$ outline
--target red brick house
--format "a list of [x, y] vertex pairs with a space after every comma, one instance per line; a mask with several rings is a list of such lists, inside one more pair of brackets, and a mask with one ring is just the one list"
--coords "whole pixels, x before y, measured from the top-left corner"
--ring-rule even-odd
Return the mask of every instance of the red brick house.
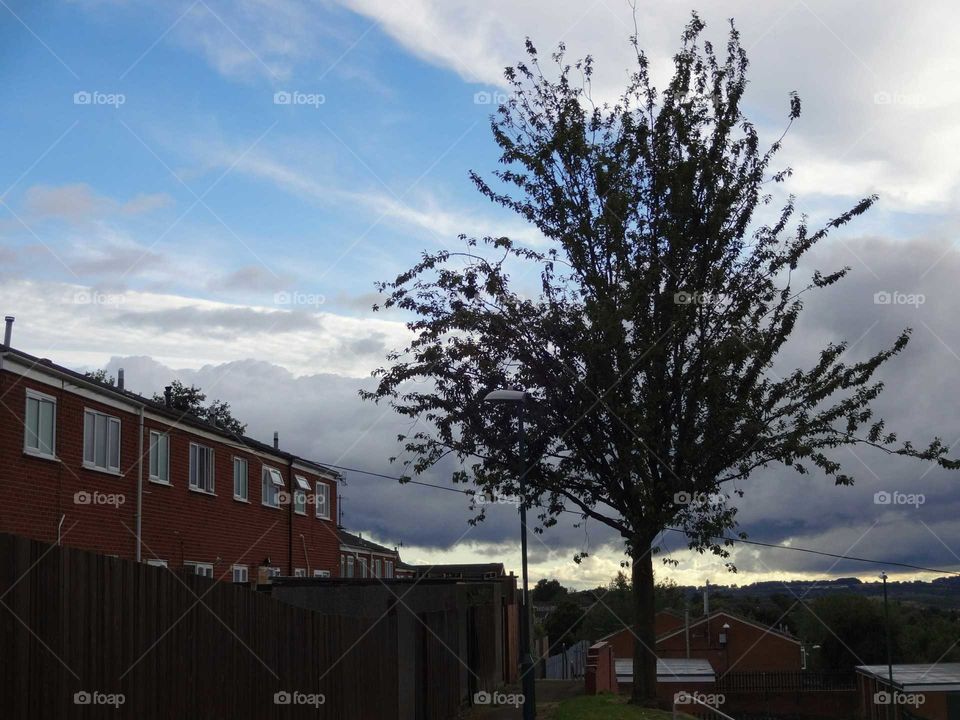
[[[683, 618], [673, 612], [657, 612], [655, 620], [657, 658], [665, 659], [680, 659], [687, 658], [707, 660], [718, 676], [731, 672], [801, 671], [802, 665], [800, 641], [781, 629], [773, 628], [721, 611], [691, 620], [687, 630]], [[634, 638], [630, 630], [624, 629], [600, 639], [612, 646], [615, 659], [632, 659]]]
[[340, 540], [336, 528], [338, 474], [329, 468], [278, 449], [276, 435], [272, 446], [231, 432], [126, 390], [120, 377], [116, 388], [8, 346], [0, 344], [0, 455], [4, 460], [0, 478], [0, 531], [169, 567], [195, 569], [196, 573], [244, 583], [278, 574], [338, 577]]
[[398, 550], [389, 548], [367, 540], [360, 535], [347, 532], [341, 529], [339, 533], [340, 545], [340, 561], [339, 576], [347, 578], [402, 578], [413, 577], [413, 573], [401, 562]]

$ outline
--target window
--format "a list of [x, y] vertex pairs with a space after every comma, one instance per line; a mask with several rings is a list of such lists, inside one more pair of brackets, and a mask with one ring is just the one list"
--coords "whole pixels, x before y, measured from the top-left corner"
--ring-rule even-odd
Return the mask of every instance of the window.
[[235, 500], [248, 501], [248, 460], [234, 456], [233, 461], [233, 494]]
[[385, 560], [385, 578], [394, 578], [394, 568], [392, 560]]
[[295, 475], [296, 487], [294, 493], [294, 510], [299, 514], [306, 515], [307, 492], [311, 489], [309, 483], [302, 475]]
[[213, 576], [213, 565], [208, 563], [188, 562], [183, 563], [187, 569], [192, 569], [196, 575], [212, 578]]
[[87, 409], [84, 413], [84, 447], [83, 462], [84, 466], [119, 473], [120, 459], [120, 420], [116, 418], [94, 410]]
[[281, 473], [275, 468], [264, 465], [262, 473], [262, 491], [261, 500], [262, 504], [270, 507], [279, 508], [279, 494], [285, 486]]
[[295, 568], [294, 573], [294, 577], [306, 577], [306, 570], [303, 568]]
[[340, 577], [346, 577], [345, 571], [346, 555], [341, 554], [340, 559]]
[[315, 514], [317, 518], [330, 519], [330, 509], [329, 504], [330, 486], [322, 482], [316, 482]]
[[373, 564], [373, 576], [378, 578], [381, 577], [381, 559], [374, 559]]
[[359, 558], [360, 568], [360, 577], [365, 579], [368, 575], [367, 559], [362, 557]]
[[354, 570], [355, 560], [353, 556], [347, 556], [347, 573], [346, 577], [350, 578], [354, 578]]
[[160, 559], [147, 559], [146, 564], [150, 566], [163, 567], [167, 567], [167, 561]]
[[40, 456], [55, 457], [56, 398], [27, 389], [26, 398], [24, 450], [28, 453]]
[[149, 479], [155, 482], [169, 484], [169, 436], [163, 433], [151, 431], [149, 435], [150, 440], [149, 453]]
[[189, 456], [189, 486], [193, 489], [213, 494], [215, 489], [214, 480], [214, 449], [194, 443], [190, 443]]
[[280, 576], [280, 569], [277, 567], [272, 567], [268, 566], [266, 569], [266, 575], [271, 578]]
[[232, 581], [235, 583], [248, 583], [248, 567], [244, 565], [232, 565]]
[[316, 569], [312, 572], [314, 577], [326, 578], [330, 578], [330, 571]]

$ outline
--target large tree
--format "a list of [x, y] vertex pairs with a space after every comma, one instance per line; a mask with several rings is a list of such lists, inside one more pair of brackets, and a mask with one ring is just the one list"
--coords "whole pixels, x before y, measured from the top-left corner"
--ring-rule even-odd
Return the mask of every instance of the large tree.
[[[170, 387], [170, 406], [179, 411], [191, 414], [199, 418], [237, 435], [243, 435], [246, 429], [246, 424], [241, 422], [233, 416], [230, 406], [226, 401], [214, 400], [208, 405], [203, 405], [206, 401], [206, 395], [201, 388], [191, 385], [187, 386], [178, 380], [172, 380]], [[155, 393], [152, 399], [156, 402], [166, 403], [166, 393]]]
[[[529, 461], [523, 503], [539, 509], [537, 530], [552, 525], [560, 512], [573, 510], [620, 533], [630, 558], [636, 634], [634, 700], [652, 703], [655, 693], [653, 553], [666, 526], [682, 528], [692, 549], [728, 557], [729, 533], [736, 527], [735, 482], [773, 463], [824, 474], [840, 485], [853, 484], [834, 450], [859, 444], [956, 468], [939, 439], [922, 448], [900, 442], [870, 410], [883, 385], [874, 378], [879, 367], [907, 346], [909, 330], [865, 361], [850, 360], [843, 342], [821, 348], [818, 361], [780, 378], [770, 368], [795, 328], [805, 294], [836, 284], [850, 268], [813, 272], [799, 283], [798, 262], [817, 243], [870, 208], [876, 198], [868, 196], [820, 228], [810, 228], [791, 197], [776, 207], [770, 195], [791, 173], [770, 167], [782, 137], [764, 150], [756, 129], [741, 110], [749, 63], [732, 23], [724, 53], [700, 40], [704, 25], [695, 14], [684, 31], [672, 78], [662, 92], [652, 87], [646, 57], [632, 37], [637, 63], [619, 100], [596, 106], [589, 91], [593, 68], [589, 58], [569, 66], [560, 47], [551, 76], [528, 40], [528, 59], [505, 71], [513, 91], [490, 122], [503, 165], [492, 177], [471, 176], [482, 194], [535, 225], [545, 243], [526, 247], [507, 237], [463, 238], [463, 249], [428, 252], [408, 271], [380, 286], [386, 306], [410, 313], [411, 344], [391, 354], [367, 399], [388, 401], [400, 414], [421, 420], [417, 432], [400, 437], [419, 474], [453, 454], [461, 463], [451, 478], [485, 493], [518, 494], [519, 452], [514, 408], [482, 405], [484, 394], [495, 388], [523, 388], [534, 398], [526, 411]], [[784, 121], [787, 128], [800, 116], [800, 99], [791, 92]]]

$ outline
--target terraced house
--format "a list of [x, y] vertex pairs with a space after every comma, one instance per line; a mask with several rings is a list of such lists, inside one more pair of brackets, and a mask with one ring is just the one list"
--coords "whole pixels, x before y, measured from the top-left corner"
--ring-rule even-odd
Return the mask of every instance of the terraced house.
[[0, 360], [0, 531], [154, 564], [193, 569], [199, 574], [245, 583], [277, 575], [335, 577], [340, 574], [340, 539], [336, 525], [338, 472], [280, 449], [275, 433], [273, 446], [226, 430], [124, 389], [122, 371], [115, 387], [11, 347], [13, 318], [8, 318]]

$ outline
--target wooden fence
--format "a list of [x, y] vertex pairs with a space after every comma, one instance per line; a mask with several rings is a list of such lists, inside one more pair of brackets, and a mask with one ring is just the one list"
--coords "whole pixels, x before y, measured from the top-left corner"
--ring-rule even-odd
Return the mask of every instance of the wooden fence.
[[[397, 717], [397, 668], [396, 617], [389, 614], [376, 621], [329, 616], [284, 604], [247, 588], [195, 576], [176, 575], [168, 570], [0, 534], [0, 716], [7, 718], [128, 718], [167, 720], [174, 718], [221, 718], [250, 719], [303, 717], [345, 720], [377, 720]], [[431, 689], [442, 699], [431, 718], [444, 718], [457, 691], [445, 692], [451, 679], [438, 675]], [[451, 658], [441, 658], [442, 649], [429, 647], [429, 663], [456, 664]]]

